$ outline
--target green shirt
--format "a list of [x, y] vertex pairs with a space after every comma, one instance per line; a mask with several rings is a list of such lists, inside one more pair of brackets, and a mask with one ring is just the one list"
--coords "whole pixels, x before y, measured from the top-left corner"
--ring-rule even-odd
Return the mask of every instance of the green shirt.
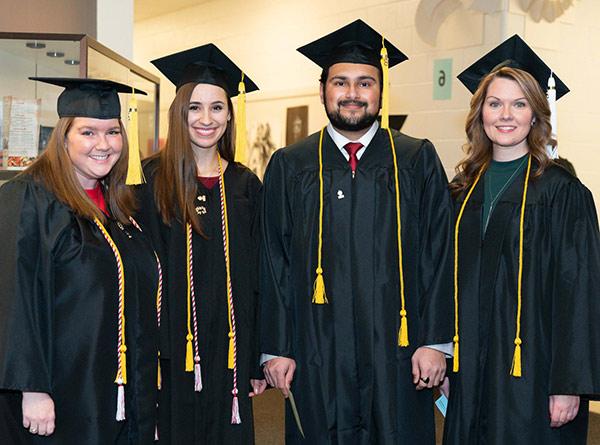
[[492, 160], [489, 167], [486, 172], [484, 178], [484, 199], [482, 211], [482, 237], [485, 233], [492, 213], [502, 194], [507, 190], [514, 180], [525, 168], [528, 154], [512, 161], [502, 162]]

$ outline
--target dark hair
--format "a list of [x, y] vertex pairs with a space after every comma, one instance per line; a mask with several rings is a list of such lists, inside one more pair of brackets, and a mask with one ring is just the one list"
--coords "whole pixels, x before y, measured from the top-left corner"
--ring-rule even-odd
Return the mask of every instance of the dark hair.
[[485, 132], [482, 119], [482, 111], [489, 86], [495, 78], [501, 78], [513, 80], [519, 85], [532, 110], [535, 123], [531, 128], [527, 136], [527, 143], [529, 151], [537, 163], [537, 167], [533, 174], [533, 179], [541, 176], [550, 162], [546, 149], [547, 144], [552, 143], [550, 117], [550, 110], [546, 97], [539, 84], [530, 74], [523, 70], [507, 67], [503, 67], [485, 76], [471, 99], [470, 108], [465, 125], [465, 129], [467, 136], [467, 142], [463, 148], [467, 156], [456, 167], [456, 179], [449, 185], [454, 196], [471, 186], [480, 170], [487, 167], [493, 158], [492, 143]]
[[[45, 150], [22, 174], [30, 174], [35, 180], [44, 184], [57, 198], [61, 202], [68, 206], [76, 213], [91, 220], [98, 218], [101, 222], [106, 223], [106, 216], [89, 197], [81, 185], [75, 173], [75, 169], [68, 153], [66, 142], [67, 136], [76, 117], [64, 117], [59, 119], [50, 137]], [[129, 217], [135, 213], [136, 204], [133, 192], [125, 183], [127, 173], [129, 154], [129, 148], [125, 129], [120, 119], [118, 119], [123, 143], [121, 155], [106, 177], [102, 178], [108, 207], [113, 217], [123, 224], [130, 224]]]
[[[197, 194], [197, 168], [189, 134], [188, 123], [189, 104], [194, 89], [198, 83], [187, 83], [179, 88], [169, 110], [169, 128], [165, 147], [156, 155], [160, 160], [157, 170], [154, 190], [157, 206], [164, 222], [170, 225], [174, 218], [178, 219], [184, 224], [189, 222], [197, 233], [203, 234], [199, 218], [195, 210], [195, 202]], [[226, 93], [228, 110], [230, 114], [230, 119], [224, 134], [218, 144], [218, 151], [221, 157], [229, 162], [233, 162], [235, 157], [235, 123], [233, 106], [230, 97]]]

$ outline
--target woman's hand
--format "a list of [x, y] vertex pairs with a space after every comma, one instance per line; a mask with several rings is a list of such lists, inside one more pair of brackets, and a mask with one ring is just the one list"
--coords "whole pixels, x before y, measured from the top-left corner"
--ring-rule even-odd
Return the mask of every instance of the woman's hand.
[[250, 382], [251, 386], [253, 389], [253, 391], [249, 393], [249, 397], [254, 397], [254, 396], [262, 394], [265, 390], [267, 386], [267, 383], [265, 379], [251, 379]]
[[31, 434], [37, 434], [43, 436], [51, 435], [54, 431], [55, 427], [55, 414], [54, 403], [52, 399], [47, 393], [33, 392], [22, 392], [22, 399], [23, 426], [28, 429]]
[[549, 398], [549, 412], [551, 421], [550, 426], [554, 428], [560, 427], [574, 419], [577, 415], [580, 403], [580, 397], [571, 395], [551, 395]]

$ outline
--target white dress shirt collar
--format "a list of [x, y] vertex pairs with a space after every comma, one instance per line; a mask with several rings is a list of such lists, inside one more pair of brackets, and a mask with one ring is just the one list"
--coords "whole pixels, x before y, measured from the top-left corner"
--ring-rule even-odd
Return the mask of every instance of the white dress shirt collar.
[[360, 159], [363, 154], [379, 129], [379, 125], [377, 121], [375, 121], [366, 133], [362, 137], [355, 141], [350, 140], [341, 134], [333, 127], [331, 123], [328, 123], [327, 127], [327, 131], [330, 136], [335, 144], [347, 160], [349, 159], [349, 154], [344, 148], [345, 145], [350, 142], [360, 142], [363, 146], [357, 153], [357, 158]]

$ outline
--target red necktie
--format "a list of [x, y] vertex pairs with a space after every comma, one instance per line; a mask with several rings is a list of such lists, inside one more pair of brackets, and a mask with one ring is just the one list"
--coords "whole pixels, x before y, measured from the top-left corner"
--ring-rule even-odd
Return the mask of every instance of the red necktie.
[[349, 156], [349, 162], [353, 175], [353, 177], [357, 167], [358, 162], [357, 153], [363, 146], [363, 144], [356, 142], [348, 142], [343, 148], [348, 152]]

